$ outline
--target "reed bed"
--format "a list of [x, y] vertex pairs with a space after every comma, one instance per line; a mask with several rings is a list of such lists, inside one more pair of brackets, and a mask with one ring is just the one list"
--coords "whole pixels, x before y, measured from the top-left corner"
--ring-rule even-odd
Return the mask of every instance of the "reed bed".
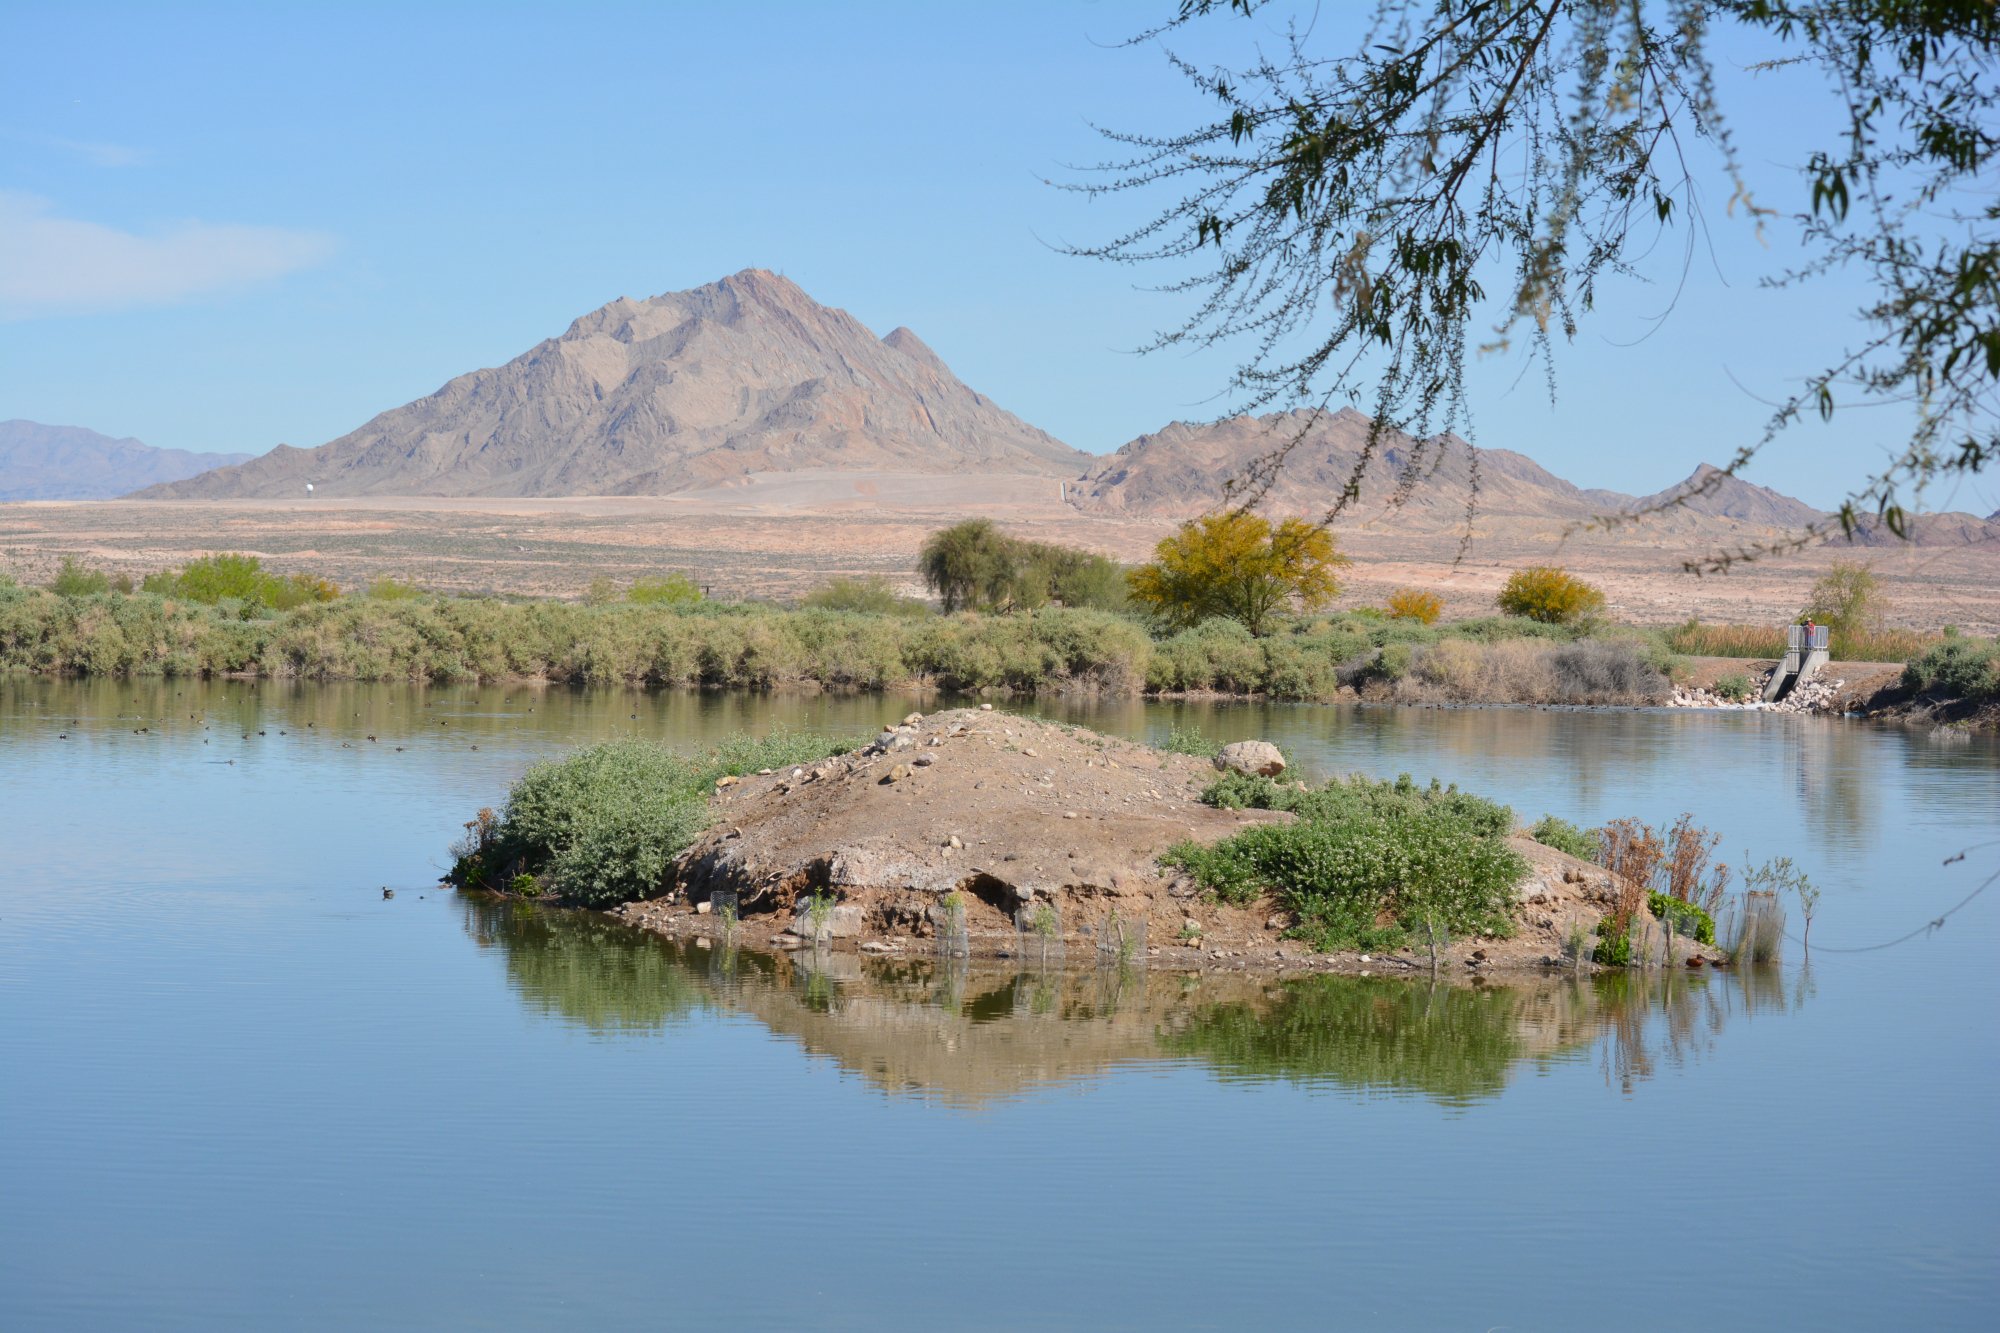
[[[1694, 656], [1775, 659], [1784, 655], [1786, 639], [1785, 626], [1713, 624], [1690, 620], [1665, 632], [1664, 644], [1675, 654]], [[1831, 656], [1837, 661], [1905, 663], [1920, 656], [1943, 640], [1940, 634], [1900, 629], [1883, 629], [1871, 631], [1834, 632], [1830, 637]]]

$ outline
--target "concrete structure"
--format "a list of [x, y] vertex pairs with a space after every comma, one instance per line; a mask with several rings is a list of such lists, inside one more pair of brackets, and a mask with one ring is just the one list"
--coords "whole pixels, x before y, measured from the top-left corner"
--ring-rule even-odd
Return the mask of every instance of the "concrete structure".
[[1794, 624], [1787, 629], [1787, 651], [1767, 683], [1762, 696], [1765, 702], [1775, 702], [1782, 699], [1800, 684], [1810, 679], [1830, 660], [1828, 626], [1812, 625], [1809, 639], [1807, 626]]

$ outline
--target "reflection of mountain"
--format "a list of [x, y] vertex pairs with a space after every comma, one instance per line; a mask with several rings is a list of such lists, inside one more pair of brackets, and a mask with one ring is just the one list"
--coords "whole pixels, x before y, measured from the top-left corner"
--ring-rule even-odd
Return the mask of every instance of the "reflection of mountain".
[[972, 1106], [1104, 1075], [1121, 1065], [1172, 1060], [1201, 1064], [1230, 1081], [1299, 1081], [1469, 1105], [1501, 1095], [1518, 1066], [1600, 1055], [1609, 1074], [1628, 1087], [1702, 1053], [1732, 1014], [1784, 1008], [1798, 1000], [1778, 974], [1632, 974], [1588, 982], [1551, 978], [1516, 987], [1435, 985], [1401, 978], [1204, 976], [1083, 969], [1012, 972], [923, 959], [891, 961], [848, 956], [768, 955], [700, 948], [634, 930], [600, 916], [466, 900], [467, 926], [481, 944], [502, 947], [514, 987], [534, 1008], [603, 1031], [660, 1026], [702, 1007], [742, 1013], [881, 1089]]

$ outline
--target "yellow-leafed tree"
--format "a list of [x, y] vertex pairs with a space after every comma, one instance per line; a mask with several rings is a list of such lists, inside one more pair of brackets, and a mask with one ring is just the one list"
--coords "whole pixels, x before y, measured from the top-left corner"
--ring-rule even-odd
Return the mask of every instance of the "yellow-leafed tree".
[[1277, 524], [1249, 512], [1234, 511], [1191, 520], [1157, 546], [1154, 560], [1128, 575], [1133, 599], [1179, 629], [1219, 616], [1237, 620], [1257, 636], [1265, 631], [1272, 617], [1296, 605], [1300, 610], [1317, 610], [1340, 592], [1334, 570], [1350, 561], [1337, 551], [1331, 531], [1298, 518], [1287, 519]]

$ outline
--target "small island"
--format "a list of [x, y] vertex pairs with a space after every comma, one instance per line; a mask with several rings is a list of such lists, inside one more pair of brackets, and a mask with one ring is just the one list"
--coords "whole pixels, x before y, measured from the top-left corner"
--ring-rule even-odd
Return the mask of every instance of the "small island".
[[1144, 964], [1194, 970], [1320, 970], [1460, 976], [1636, 964], [1704, 967], [1728, 964], [1714, 931], [1723, 878], [1650, 834], [1655, 850], [1636, 880], [1583, 857], [1601, 839], [1549, 818], [1526, 833], [1507, 806], [1433, 782], [1342, 777], [1315, 788], [1290, 777], [1278, 747], [1255, 741], [1221, 747], [1178, 733], [1160, 749], [983, 706], [907, 716], [864, 744], [789, 733], [742, 740], [695, 759], [644, 741], [612, 741], [529, 771], [502, 812], [484, 811], [468, 825], [449, 879], [461, 888], [598, 908], [661, 934], [766, 948]]

